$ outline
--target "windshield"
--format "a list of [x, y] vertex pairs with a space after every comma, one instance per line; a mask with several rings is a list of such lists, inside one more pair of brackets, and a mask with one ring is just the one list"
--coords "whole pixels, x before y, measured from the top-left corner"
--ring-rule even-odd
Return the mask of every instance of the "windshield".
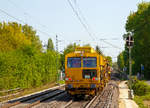
[[67, 63], [68, 68], [72, 68], [81, 67], [81, 58], [77, 57], [73, 57], [75, 58], [68, 58]]
[[96, 67], [97, 65], [97, 61], [96, 57], [84, 57], [83, 60], [83, 67]]

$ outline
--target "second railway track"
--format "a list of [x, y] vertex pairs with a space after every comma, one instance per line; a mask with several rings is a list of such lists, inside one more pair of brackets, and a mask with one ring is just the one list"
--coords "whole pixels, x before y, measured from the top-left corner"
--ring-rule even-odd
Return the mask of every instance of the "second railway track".
[[11, 108], [9, 107], [14, 108], [22, 108], [20, 107], [25, 108], [30, 108], [42, 102], [47, 100], [48, 99], [52, 98], [65, 92], [64, 90], [64, 86], [59, 89], [48, 90], [40, 93], [25, 97], [22, 98], [17, 100], [11, 101], [8, 102], [1, 106], [1, 108]]

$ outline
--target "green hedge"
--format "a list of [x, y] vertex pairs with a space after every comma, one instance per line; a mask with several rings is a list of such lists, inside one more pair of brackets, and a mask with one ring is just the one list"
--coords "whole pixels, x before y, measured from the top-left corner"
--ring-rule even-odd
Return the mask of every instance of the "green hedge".
[[0, 52], [0, 90], [4, 90], [16, 88], [27, 88], [36, 87], [45, 84], [49, 82], [55, 82], [57, 78], [56, 58], [56, 52], [54, 51], [49, 51], [44, 53], [40, 52], [37, 52], [34, 48], [30, 46], [26, 46], [21, 50], [17, 50], [9, 52]]

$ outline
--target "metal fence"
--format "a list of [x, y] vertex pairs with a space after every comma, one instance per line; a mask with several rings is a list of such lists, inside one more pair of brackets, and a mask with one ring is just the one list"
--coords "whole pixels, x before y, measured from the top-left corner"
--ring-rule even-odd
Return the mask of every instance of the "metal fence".
[[15, 98], [17, 96], [15, 95], [21, 94], [19, 93], [23, 90], [20, 88], [16, 88], [14, 89], [4, 90], [0, 91], [0, 102], [5, 100], [9, 100], [11, 98]]

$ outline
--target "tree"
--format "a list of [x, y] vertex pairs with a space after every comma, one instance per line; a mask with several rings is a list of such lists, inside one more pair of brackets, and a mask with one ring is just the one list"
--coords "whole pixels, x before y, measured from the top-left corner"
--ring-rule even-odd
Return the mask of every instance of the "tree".
[[0, 23], [0, 90], [4, 90], [16, 88], [23, 88], [21, 89], [40, 86], [44, 84], [54, 82], [56, 81], [56, 77], [58, 73], [58, 69], [56, 63], [56, 61], [60, 59], [58, 52], [53, 51], [44, 52], [44, 53], [40, 50], [42, 50], [42, 45], [40, 40], [39, 39], [38, 35], [36, 35], [36, 32], [31, 26], [18, 24], [17, 22], [7, 22], [9, 23], [2, 22], [4, 23]]
[[99, 46], [97, 44], [96, 48], [96, 52], [99, 54], [102, 54], [103, 56], [103, 54]]
[[76, 43], [72, 43], [74, 44], [69, 44], [64, 50], [63, 54], [61, 54], [61, 61], [60, 59], [61, 63], [61, 70], [64, 70], [65, 68], [65, 63], [64, 65], [65, 61], [65, 55], [69, 53], [74, 52], [76, 47], [80, 45], [76, 45]]
[[108, 56], [106, 56], [106, 60], [107, 59], [110, 66], [112, 66], [112, 57]]
[[78, 45], [75, 44], [77, 43], [72, 43], [74, 44], [69, 44], [64, 50], [64, 55], [66, 55], [67, 54], [75, 51], [75, 49]]
[[[149, 54], [150, 50], [150, 2], [143, 2], [138, 5], [138, 10], [135, 12], [131, 12], [129, 16], [128, 17], [126, 24], [126, 29], [127, 33], [131, 33], [133, 35], [134, 41], [134, 45], [132, 49], [133, 68], [134, 75], [135, 74], [139, 72], [140, 72], [140, 65], [143, 64], [145, 68], [144, 71], [144, 73], [145, 77], [150, 79], [150, 72], [149, 74], [150, 66], [150, 58]], [[125, 53], [127, 50], [128, 49], [125, 49]]]
[[119, 70], [123, 70], [124, 66], [125, 68], [124, 60], [124, 56], [122, 51], [118, 56], [117, 59], [117, 65], [118, 63]]
[[112, 64], [112, 68], [116, 70], [118, 70], [118, 66], [117, 62], [113, 62]]
[[42, 45], [40, 40], [39, 39], [38, 35], [36, 35], [36, 31], [34, 30], [33, 29], [31, 26], [18, 24], [17, 22], [7, 22], [9, 23], [2, 22], [4, 23], [0, 23], [0, 51], [9, 51], [22, 48], [23, 47], [29, 45], [29, 46], [31, 45], [37, 49], [39, 51], [43, 50], [42, 49]]
[[49, 38], [48, 41], [47, 50], [49, 50], [53, 51], [54, 50], [54, 46], [53, 42], [51, 38]]
[[31, 27], [33, 26], [30, 26], [26, 24], [27, 25], [23, 25], [22, 27], [22, 31], [27, 38], [28, 39], [32, 42], [32, 44], [37, 50], [42, 51], [42, 44], [40, 40], [38, 34], [37, 36], [36, 31]]
[[22, 48], [24, 46], [33, 44], [32, 43], [32, 41], [26, 37], [26, 36], [22, 31], [22, 25], [15, 22], [11, 22], [7, 23], [3, 22], [4, 23], [0, 23], [0, 51], [4, 52], [5, 51], [10, 51]]

